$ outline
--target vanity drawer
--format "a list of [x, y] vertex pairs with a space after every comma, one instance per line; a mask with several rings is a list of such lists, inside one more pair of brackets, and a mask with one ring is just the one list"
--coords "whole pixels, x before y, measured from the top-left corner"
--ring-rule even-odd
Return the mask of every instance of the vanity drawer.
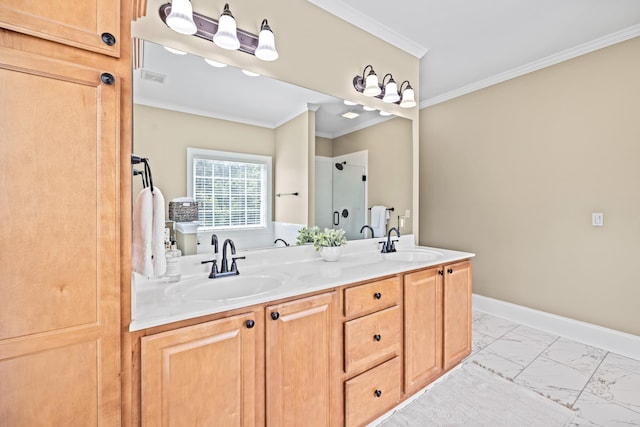
[[345, 423], [347, 427], [360, 426], [378, 417], [393, 407], [400, 400], [401, 392], [401, 372], [400, 357], [395, 358], [352, 379], [345, 382]]
[[398, 304], [400, 300], [401, 284], [401, 279], [397, 277], [381, 280], [349, 288], [344, 291], [344, 313], [346, 317], [352, 317], [372, 312]]
[[394, 356], [400, 355], [402, 327], [401, 320], [401, 312], [398, 305], [390, 308], [356, 319], [344, 323], [345, 373], [353, 374], [373, 366]]

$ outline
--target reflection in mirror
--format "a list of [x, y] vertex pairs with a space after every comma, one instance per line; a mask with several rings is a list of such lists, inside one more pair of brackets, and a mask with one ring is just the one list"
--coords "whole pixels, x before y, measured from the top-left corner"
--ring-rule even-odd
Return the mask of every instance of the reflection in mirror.
[[[410, 215], [412, 188], [411, 154], [412, 129], [410, 120], [380, 116], [378, 111], [364, 111], [361, 106], [348, 106], [334, 97], [264, 77], [249, 77], [232, 67], [214, 68], [197, 55], [173, 55], [157, 44], [145, 42], [143, 68], [134, 71], [134, 153], [150, 159], [155, 184], [163, 192], [166, 202], [186, 196], [195, 179], [188, 175], [187, 149], [192, 148], [271, 157], [273, 165], [270, 183], [272, 190], [266, 205], [271, 206], [271, 221], [263, 227], [198, 229], [198, 252], [209, 252], [212, 231], [220, 238], [233, 238], [238, 249], [294, 245], [299, 227], [310, 226], [345, 228], [349, 239], [371, 238], [369, 231], [360, 232], [361, 227], [370, 222], [370, 207], [376, 205], [395, 207], [387, 226], [403, 226], [401, 231], [410, 232], [410, 222], [396, 216]], [[354, 119], [346, 119], [340, 115], [350, 110], [360, 115]], [[139, 181], [133, 180], [133, 195], [141, 189]]]

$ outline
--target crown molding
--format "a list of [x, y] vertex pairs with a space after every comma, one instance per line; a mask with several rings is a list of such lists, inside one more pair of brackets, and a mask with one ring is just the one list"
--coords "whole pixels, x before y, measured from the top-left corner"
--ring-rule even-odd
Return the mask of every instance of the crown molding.
[[426, 108], [485, 88], [541, 69], [551, 66], [606, 47], [631, 39], [640, 35], [640, 25], [636, 25], [594, 40], [546, 57], [530, 63], [507, 71], [434, 97], [427, 99], [419, 104], [420, 109]]
[[428, 52], [427, 48], [400, 34], [381, 23], [364, 15], [344, 2], [336, 0], [307, 0], [311, 3], [319, 7], [341, 19], [375, 36], [400, 49], [420, 59]]

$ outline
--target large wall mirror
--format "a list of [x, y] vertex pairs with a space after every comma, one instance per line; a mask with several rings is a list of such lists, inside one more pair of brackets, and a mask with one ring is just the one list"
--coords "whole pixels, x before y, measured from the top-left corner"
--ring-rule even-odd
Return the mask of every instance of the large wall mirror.
[[[249, 76], [234, 67], [215, 67], [196, 55], [171, 53], [162, 46], [144, 41], [142, 68], [134, 70], [133, 88], [134, 98], [134, 153], [150, 160], [154, 183], [162, 192], [166, 201], [194, 195], [193, 171], [189, 169], [188, 148], [197, 153], [233, 153], [242, 158], [270, 158], [269, 195], [262, 201], [268, 209], [267, 223], [241, 231], [230, 226], [214, 230], [201, 227], [198, 233], [199, 252], [208, 251], [212, 231], [222, 238], [232, 237], [239, 249], [270, 247], [288, 244], [294, 245], [298, 229], [303, 226], [337, 227], [345, 229], [349, 239], [370, 238], [369, 230], [360, 231], [363, 225], [371, 224], [371, 206], [384, 206], [390, 208], [388, 226], [400, 227], [403, 232], [411, 232], [411, 219], [412, 199], [412, 123], [408, 119], [392, 116], [382, 117], [379, 111], [365, 111], [361, 105], [346, 105], [341, 99], [262, 76]], [[142, 189], [141, 180], [133, 178], [133, 195]], [[347, 112], [358, 114], [354, 119], [342, 117]]]

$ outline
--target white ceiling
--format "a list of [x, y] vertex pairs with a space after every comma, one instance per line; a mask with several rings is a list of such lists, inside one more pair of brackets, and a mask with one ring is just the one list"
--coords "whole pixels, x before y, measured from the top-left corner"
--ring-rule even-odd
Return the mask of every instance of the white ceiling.
[[420, 58], [420, 97], [422, 107], [538, 69], [610, 44], [640, 35], [640, 0], [396, 0], [392, 2], [380, 0], [309, 0], [310, 2]]
[[[419, 107], [425, 107], [624, 40], [640, 35], [640, 0], [396, 0], [392, 2], [379, 0], [307, 0], [420, 58]], [[313, 104], [320, 108], [316, 112], [317, 134], [332, 138], [381, 121], [377, 112], [364, 112], [360, 106], [348, 107], [336, 98], [263, 77], [250, 78], [231, 67], [221, 69], [211, 67], [196, 55], [176, 56], [151, 43], [145, 43], [144, 69], [134, 72], [134, 102], [143, 104], [274, 128], [296, 116]], [[142, 70], [158, 73], [166, 77], [162, 84], [141, 78]], [[362, 115], [353, 121], [339, 116], [352, 107]]]

